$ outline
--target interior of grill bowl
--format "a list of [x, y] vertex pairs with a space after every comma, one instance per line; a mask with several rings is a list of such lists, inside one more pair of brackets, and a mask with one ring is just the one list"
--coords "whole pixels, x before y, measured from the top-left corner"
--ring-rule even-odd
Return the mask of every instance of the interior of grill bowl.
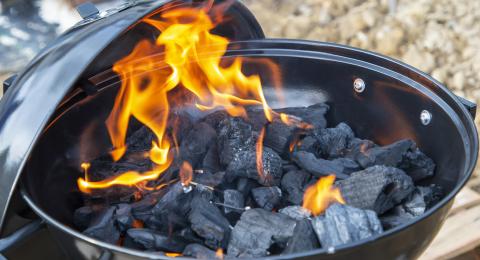
[[[409, 138], [415, 141], [421, 150], [436, 162], [436, 175], [432, 178], [425, 180], [423, 184], [435, 183], [441, 185], [448, 194], [462, 178], [465, 166], [466, 150], [461, 134], [447, 112], [419, 91], [393, 78], [366, 68], [334, 60], [315, 57], [302, 57], [278, 55], [250, 54], [244, 68], [246, 74], [255, 73], [263, 75], [262, 79], [269, 102], [274, 108], [280, 106], [271, 88], [273, 84], [268, 68], [259, 64], [256, 60], [267, 58], [277, 63], [282, 71], [282, 82], [286, 102], [285, 106], [305, 106], [325, 101], [331, 108], [326, 117], [331, 127], [343, 121], [350, 125], [358, 137], [372, 140], [381, 145], [389, 144], [401, 139]], [[73, 211], [82, 205], [81, 194], [77, 187], [77, 179], [83, 176], [80, 164], [107, 152], [111, 147], [105, 125], [105, 121], [111, 111], [119, 84], [112, 79], [98, 86], [98, 91], [90, 95], [80, 89], [72, 93], [59, 109], [37, 144], [25, 168], [24, 180], [29, 194], [32, 198], [46, 213], [65, 224], [73, 227], [72, 221]], [[360, 95], [353, 90], [353, 80], [359, 77], [364, 78], [367, 88]], [[427, 127], [420, 122], [420, 112], [426, 109], [433, 113], [433, 120]]]

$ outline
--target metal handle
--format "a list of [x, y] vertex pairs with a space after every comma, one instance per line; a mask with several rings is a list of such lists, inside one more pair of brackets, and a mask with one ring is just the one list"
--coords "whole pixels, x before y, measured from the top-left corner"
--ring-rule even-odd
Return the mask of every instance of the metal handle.
[[32, 222], [24, 226], [9, 236], [2, 239], [0, 239], [0, 259], [2, 258], [1, 253], [3, 253], [15, 245], [19, 243], [29, 237], [36, 232], [41, 229], [44, 228], [45, 224], [44, 221], [39, 219], [39, 220], [32, 221]]
[[465, 107], [471, 115], [474, 120], [476, 116], [477, 105], [473, 102], [466, 99], [462, 97], [455, 95], [459, 100]]

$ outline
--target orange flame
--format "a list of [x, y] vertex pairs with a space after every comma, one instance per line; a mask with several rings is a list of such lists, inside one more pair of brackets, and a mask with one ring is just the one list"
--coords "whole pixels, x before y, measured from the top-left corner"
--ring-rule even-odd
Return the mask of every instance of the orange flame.
[[193, 176], [193, 171], [192, 167], [187, 161], [183, 162], [181, 167], [180, 170], [180, 179], [183, 186], [189, 186], [192, 180]]
[[135, 219], [132, 224], [132, 227], [135, 228], [142, 228], [144, 227], [144, 223], [140, 220]]
[[[153, 169], [143, 173], [132, 171], [104, 180], [95, 182], [88, 181], [87, 177], [78, 179], [78, 185], [81, 191], [87, 192], [92, 189], [102, 189], [117, 185], [134, 186], [143, 182], [157, 179], [170, 165], [172, 161], [170, 150], [172, 138], [176, 144], [175, 136], [169, 139], [166, 131], [170, 108], [175, 100], [169, 99], [169, 94], [174, 88], [182, 87], [196, 98], [196, 107], [201, 110], [223, 108], [232, 116], [246, 116], [245, 105], [262, 105], [267, 120], [272, 121], [274, 113], [268, 105], [262, 89], [261, 81], [258, 75], [247, 76], [242, 71], [243, 59], [235, 58], [229, 66], [221, 65], [221, 60], [227, 50], [229, 39], [210, 33], [221, 20], [219, 6], [226, 9], [227, 5], [221, 4], [214, 8], [211, 0], [202, 8], [178, 8], [163, 10], [158, 19], [146, 18], [142, 21], [161, 31], [154, 44], [147, 40], [140, 41], [130, 54], [113, 65], [113, 70], [121, 77], [121, 85], [112, 110], [106, 122], [113, 148], [111, 155], [114, 161], [121, 160], [127, 149], [125, 141], [129, 122], [132, 116], [150, 129], [156, 136], [148, 156], [155, 165]], [[216, 19], [214, 23], [209, 15], [209, 10]]]
[[263, 144], [265, 133], [265, 128], [264, 126], [261, 130], [256, 143], [256, 163], [257, 171], [260, 177], [262, 178], [266, 177], [264, 176], [263, 157]]
[[217, 249], [216, 254], [216, 258], [222, 260], [224, 259], [224, 253], [222, 248], [218, 248], [220, 249]]
[[180, 253], [167, 252], [166, 254], [165, 252], [165, 256], [173, 258], [175, 258], [183, 255]]
[[317, 216], [324, 212], [328, 207], [331, 203], [337, 202], [342, 204], [346, 204], [344, 200], [339, 189], [332, 187], [336, 178], [335, 175], [330, 175], [319, 179], [317, 183], [307, 188], [304, 194], [304, 198], [302, 207], [311, 211], [313, 215]]

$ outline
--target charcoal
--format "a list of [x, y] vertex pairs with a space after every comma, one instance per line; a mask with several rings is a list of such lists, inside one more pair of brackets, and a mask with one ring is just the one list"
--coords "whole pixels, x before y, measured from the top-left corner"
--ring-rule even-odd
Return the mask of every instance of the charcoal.
[[135, 219], [134, 218], [131, 211], [132, 209], [130, 205], [128, 204], [123, 203], [121, 204], [116, 205], [115, 218], [117, 227], [118, 227], [121, 232], [125, 232], [127, 229], [131, 228]]
[[253, 134], [251, 125], [248, 124], [241, 118], [236, 117], [234, 118], [229, 117], [220, 122], [218, 129], [218, 137], [217, 142], [219, 155], [220, 159], [220, 163], [224, 166], [228, 166], [234, 159], [236, 155], [247, 150], [253, 149], [255, 146], [255, 139]]
[[281, 183], [281, 188], [285, 194], [287, 202], [298, 205], [302, 203], [303, 199], [304, 189], [306, 184], [310, 178], [310, 174], [304, 171], [290, 171], [285, 174], [282, 178]]
[[365, 156], [366, 151], [375, 147], [377, 147], [377, 145], [371, 141], [357, 138], [353, 138], [349, 143], [347, 150], [345, 152], [344, 157], [356, 161], [360, 159]]
[[178, 236], [180, 236], [191, 243], [203, 243], [203, 239], [201, 237], [197, 236], [195, 232], [189, 227], [187, 227], [179, 231], [178, 234]]
[[418, 148], [414, 148], [407, 152], [403, 157], [402, 161], [398, 167], [402, 169], [416, 182], [432, 176], [434, 175], [435, 165], [432, 159], [431, 159], [421, 152]]
[[307, 135], [295, 146], [295, 150], [300, 151], [304, 151], [318, 155], [321, 155], [321, 152], [318, 140], [312, 135]]
[[212, 143], [216, 141], [216, 132], [211, 126], [203, 122], [195, 124], [188, 134], [183, 140], [180, 146], [180, 153], [183, 161], [187, 161], [191, 164], [194, 169], [200, 166]]
[[[230, 189], [228, 189], [223, 192], [224, 204], [235, 208], [244, 208], [245, 204], [244, 198], [243, 194], [239, 191]], [[225, 214], [227, 214], [233, 211], [235, 212], [235, 211], [225, 206], [224, 210]]]
[[147, 227], [152, 228], [159, 229], [162, 231], [168, 230], [172, 228], [182, 228], [188, 225], [187, 221], [185, 217], [190, 209], [190, 202], [192, 193], [184, 194], [183, 187], [180, 183], [176, 183], [170, 186], [168, 192], [164, 195], [152, 209], [153, 217], [149, 218], [145, 223]]
[[366, 168], [373, 165], [383, 165], [397, 167], [404, 170], [415, 182], [434, 175], [435, 163], [417, 148], [415, 143], [411, 140], [405, 139], [386, 146], [380, 147], [374, 147], [365, 151], [364, 153], [358, 154], [357, 161], [362, 167]]
[[248, 196], [253, 188], [259, 187], [259, 183], [251, 179], [245, 178], [238, 178], [237, 182], [236, 183], [236, 190], [240, 191], [244, 197], [244, 198]]
[[401, 163], [403, 156], [411, 147], [415, 145], [413, 141], [409, 140], [402, 140], [386, 146], [380, 147], [374, 147], [365, 151], [362, 155], [357, 158], [358, 163], [363, 167], [367, 168], [374, 165], [382, 165], [396, 167]]
[[307, 251], [315, 249], [320, 247], [318, 239], [312, 226], [311, 221], [307, 219], [297, 221], [292, 237], [288, 240], [286, 249], [281, 253], [288, 254]]
[[351, 174], [350, 178], [340, 181], [336, 184], [340, 189], [343, 197], [348, 205], [359, 208], [373, 210], [378, 214], [382, 214], [395, 206], [408, 196], [415, 189], [412, 179], [401, 170], [396, 168], [384, 166], [374, 166]]
[[289, 164], [283, 164], [282, 167], [282, 171], [285, 172], [296, 171], [300, 169], [296, 166], [296, 165], [292, 163], [287, 163]]
[[275, 120], [275, 121], [267, 125], [265, 135], [264, 141], [264, 145], [272, 149], [280, 155], [284, 155], [288, 154], [289, 146], [297, 132], [296, 127], [287, 125], [281, 121]]
[[272, 186], [274, 187], [261, 187], [252, 189], [251, 193], [254, 199], [258, 206], [263, 208], [268, 211], [272, 210], [280, 203], [282, 195], [282, 191], [276, 186]]
[[144, 221], [150, 217], [153, 213], [152, 212], [153, 207], [158, 203], [158, 196], [163, 193], [163, 191], [161, 192], [157, 192], [149, 194], [140, 200], [130, 204], [131, 208], [132, 214], [135, 218]]
[[120, 237], [120, 232], [115, 224], [115, 212], [117, 208], [114, 206], [112, 206], [107, 209], [103, 210], [100, 215], [95, 218], [89, 228], [88, 228], [82, 232], [86, 235], [98, 239], [105, 242], [113, 244], [117, 242]]
[[182, 143], [183, 139], [188, 135], [193, 126], [193, 123], [192, 116], [187, 113], [189, 112], [185, 111], [175, 110], [176, 111], [172, 111], [168, 119], [167, 127], [167, 131], [170, 133], [175, 134], [176, 140], [180, 143]]
[[368, 210], [364, 210], [348, 206], [335, 203], [328, 207], [324, 216], [318, 216], [312, 220], [312, 225], [323, 248], [328, 248], [354, 242], [382, 233], [383, 229], [381, 224], [375, 212]]
[[333, 160], [327, 160], [315, 157], [314, 154], [303, 151], [297, 151], [292, 154], [293, 161], [297, 163], [301, 168], [317, 177], [320, 177], [334, 174], [339, 179], [344, 179], [348, 178], [351, 173], [359, 170], [360, 169], [358, 165], [355, 161], [348, 159], [344, 158], [340, 158]]
[[289, 206], [279, 210], [279, 213], [284, 214], [298, 221], [298, 220], [302, 220], [310, 217], [311, 216], [311, 212], [307, 209], [304, 208], [300, 206]]
[[129, 229], [126, 233], [126, 238], [135, 243], [142, 246], [145, 250], [150, 250], [174, 252], [181, 252], [184, 250], [188, 243], [184, 238], [177, 236], [171, 236], [153, 230], [145, 229]]
[[224, 180], [225, 172], [220, 171], [215, 173], [207, 172], [199, 174], [195, 174], [194, 177], [194, 181], [197, 183], [212, 187], [216, 187], [220, 185], [223, 181]]
[[90, 224], [94, 216], [94, 210], [89, 206], [85, 206], [79, 208], [75, 210], [73, 218], [74, 225], [81, 230], [83, 230], [87, 228]]
[[245, 177], [256, 180], [261, 184], [267, 186], [277, 185], [279, 183], [282, 176], [282, 161], [279, 155], [275, 153], [272, 149], [264, 146], [262, 157], [263, 171], [260, 175], [257, 170], [256, 159], [256, 150], [249, 150], [241, 151], [235, 155], [229, 164], [226, 171], [227, 180], [232, 181], [237, 178], [241, 177]]
[[215, 129], [219, 128], [221, 122], [228, 117], [229, 117], [227, 112], [224, 110], [220, 110], [213, 112], [203, 118], [203, 122], [207, 123], [208, 124], [213, 128]]
[[196, 258], [199, 259], [217, 259], [216, 252], [200, 244], [188, 244], [183, 251], [183, 256]]
[[318, 141], [319, 155], [324, 158], [332, 159], [340, 157], [345, 153], [350, 141], [354, 138], [354, 134], [352, 130], [348, 125], [344, 123], [340, 123], [334, 128], [322, 129], [314, 133]]
[[130, 135], [127, 139], [126, 143], [129, 151], [133, 152], [146, 151], [150, 149], [152, 145], [152, 140], [153, 142], [156, 138], [154, 134], [149, 128], [145, 126], [141, 126], [141, 127]]
[[305, 122], [311, 125], [317, 129], [321, 129], [326, 128], [327, 122], [325, 116], [329, 109], [328, 105], [323, 103], [319, 103], [306, 107], [297, 107], [278, 109], [274, 110], [277, 112], [295, 116], [302, 119]]
[[194, 197], [191, 203], [192, 207], [188, 216], [189, 222], [190, 220], [192, 230], [194, 230], [197, 235], [205, 239], [205, 245], [213, 249], [222, 248], [226, 248], [228, 242], [230, 237], [230, 225], [227, 219], [222, 214], [218, 208], [208, 201], [200, 197]]
[[244, 212], [241, 217], [233, 229], [227, 251], [229, 256], [236, 257], [241, 257], [252, 258], [265, 256], [269, 254], [268, 250], [273, 243], [286, 243], [293, 233], [296, 223], [293, 219], [283, 214], [267, 211], [263, 209], [252, 209]]
[[218, 148], [216, 143], [213, 143], [209, 148], [203, 160], [202, 167], [203, 170], [214, 173], [218, 172], [222, 170], [222, 168], [220, 164], [220, 160], [218, 154]]

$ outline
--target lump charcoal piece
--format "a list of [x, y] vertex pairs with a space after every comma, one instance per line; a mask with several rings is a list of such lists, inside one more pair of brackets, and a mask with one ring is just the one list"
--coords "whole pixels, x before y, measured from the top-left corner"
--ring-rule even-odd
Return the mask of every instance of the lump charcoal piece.
[[265, 256], [269, 254], [268, 250], [273, 243], [286, 243], [293, 233], [296, 223], [295, 221], [286, 215], [267, 211], [263, 209], [252, 209], [244, 212], [232, 231], [231, 237], [227, 252], [229, 256], [236, 257], [241, 257], [252, 258]]
[[251, 125], [247, 124], [242, 118], [234, 117], [236, 118], [228, 117], [222, 121], [219, 125], [218, 130], [218, 137], [217, 141], [218, 149], [220, 160], [221, 165], [227, 166], [233, 161], [236, 155], [251, 149], [255, 146], [255, 140], [252, 129]]
[[145, 196], [140, 200], [132, 203], [130, 204], [132, 213], [133, 216], [137, 219], [144, 221], [150, 217], [153, 213], [152, 212], [153, 207], [158, 203], [158, 196], [163, 195], [163, 191], [159, 192], [154, 192], [149, 194]]
[[236, 188], [236, 190], [240, 191], [243, 194], [244, 198], [248, 196], [253, 188], [259, 187], [259, 183], [251, 179], [245, 178], [238, 178]]
[[264, 145], [272, 149], [280, 155], [288, 154], [289, 146], [297, 132], [299, 132], [295, 126], [291, 126], [287, 125], [280, 121], [276, 120], [275, 121], [267, 125], [265, 135], [264, 141]]
[[299, 151], [303, 151], [311, 153], [320, 155], [321, 153], [319, 146], [318, 140], [313, 136], [311, 135], [307, 135], [295, 146], [295, 150]]
[[202, 169], [206, 171], [206, 172], [210, 172], [214, 173], [218, 172], [222, 170], [218, 153], [218, 148], [216, 143], [212, 143], [207, 152], [203, 160], [202, 167]]
[[125, 232], [127, 229], [131, 228], [135, 219], [134, 218], [131, 211], [132, 209], [130, 205], [128, 204], [123, 203], [121, 204], [116, 205], [115, 215], [115, 219], [117, 227], [118, 227], [121, 232]]
[[398, 167], [402, 169], [410, 176], [411, 176], [414, 181], [418, 181], [430, 177], [434, 175], [434, 171], [436, 166], [432, 159], [423, 154], [419, 149], [415, 147], [409, 150], [403, 157], [402, 161]]
[[220, 185], [223, 181], [225, 176], [225, 172], [217, 172], [215, 173], [206, 172], [198, 174], [194, 174], [194, 181], [197, 183], [212, 187], [216, 187]]
[[298, 221], [293, 232], [292, 237], [288, 240], [286, 249], [281, 254], [288, 254], [292, 253], [303, 252], [315, 249], [320, 247], [319, 241], [313, 228], [310, 220], [306, 219]]
[[227, 219], [222, 214], [218, 208], [208, 201], [200, 197], [194, 197], [191, 203], [192, 208], [188, 216], [189, 222], [190, 220], [192, 230], [194, 230], [197, 235], [205, 239], [205, 245], [213, 249], [226, 248], [230, 237], [230, 225]]
[[351, 174], [350, 178], [336, 182], [336, 186], [340, 188], [343, 197], [348, 205], [359, 208], [373, 210], [379, 214], [384, 213], [398, 204], [404, 199], [411, 194], [415, 187], [411, 178], [401, 170], [396, 168], [384, 166], [374, 166]]
[[[230, 189], [228, 189], [223, 192], [224, 204], [236, 208], [240, 208], [240, 209], [245, 207], [245, 203], [243, 194], [239, 191]], [[224, 210], [225, 214], [227, 214], [231, 212], [237, 212], [227, 207], [225, 207]]]
[[192, 195], [192, 193], [185, 194], [182, 186], [180, 182], [170, 186], [169, 189], [163, 197], [159, 199], [158, 203], [154, 206], [152, 210], [153, 214], [153, 218], [149, 218], [147, 222], [145, 223], [147, 227], [158, 229], [162, 231], [167, 231], [172, 228], [177, 227], [183, 228], [188, 225], [186, 217], [185, 217], [190, 209], [190, 202]]
[[184, 255], [183, 256], [196, 258], [199, 259], [217, 259], [216, 252], [200, 244], [188, 244], [190, 245], [186, 246], [182, 253]]
[[379, 234], [383, 232], [382, 226], [375, 212], [368, 210], [364, 210], [336, 203], [331, 205], [326, 211], [324, 215], [316, 217], [311, 221], [316, 234], [323, 248], [333, 247], [365, 239], [371, 236]]
[[79, 229], [81, 230], [85, 230], [90, 224], [94, 216], [94, 212], [91, 206], [84, 206], [75, 210], [73, 218], [74, 225]]
[[175, 133], [176, 138], [179, 143], [182, 143], [183, 139], [188, 135], [193, 126], [193, 120], [192, 115], [189, 115], [187, 111], [183, 111], [175, 110], [170, 113], [167, 124], [167, 131], [170, 133]]
[[115, 224], [115, 220], [114, 216], [116, 209], [115, 205], [102, 211], [99, 216], [95, 218], [89, 228], [88, 228], [82, 232], [86, 235], [95, 238], [108, 243], [115, 244], [120, 237], [120, 232]]
[[314, 134], [318, 141], [318, 147], [320, 152], [320, 156], [324, 158], [331, 159], [337, 158], [343, 156], [348, 146], [350, 141], [354, 138], [354, 134], [352, 130], [348, 125], [344, 123], [340, 123], [334, 128], [322, 129]]
[[299, 205], [303, 202], [304, 189], [306, 184], [310, 178], [310, 174], [304, 171], [290, 171], [285, 174], [282, 178], [281, 183], [281, 188], [284, 192], [286, 196], [287, 201], [293, 204]]
[[442, 196], [442, 189], [438, 186], [433, 184], [428, 187], [422, 187], [420, 186], [415, 188], [415, 189], [401, 206], [406, 213], [412, 215], [414, 218], [423, 214], [432, 206], [439, 201]]
[[431, 186], [418, 186], [417, 189], [419, 190], [423, 197], [426, 203], [428, 209], [435, 205], [435, 204], [441, 200], [444, 195], [444, 191], [442, 187], [438, 185], [434, 184], [429, 185]]
[[145, 126], [141, 126], [139, 129], [134, 132], [128, 137], [127, 138], [126, 143], [129, 151], [136, 152], [142, 151], [146, 151], [150, 149], [152, 145], [152, 141], [156, 140], [156, 138], [154, 134], [149, 128]]
[[180, 153], [183, 161], [187, 161], [191, 164], [194, 169], [200, 166], [212, 143], [216, 141], [216, 132], [211, 126], [206, 123], [202, 122], [195, 124], [188, 134], [181, 143], [180, 148]]
[[134, 243], [134, 244], [141, 245], [144, 249], [149, 250], [176, 252], [182, 252], [188, 244], [186, 240], [181, 237], [175, 236], [170, 236], [153, 230], [145, 229], [129, 229], [126, 233], [126, 238]]
[[296, 165], [292, 163], [287, 163], [289, 164], [283, 164], [282, 167], [282, 171], [285, 172], [296, 171], [300, 169], [296, 166]]
[[262, 187], [256, 188], [251, 191], [253, 197], [258, 206], [263, 208], [268, 211], [272, 210], [280, 203], [282, 195], [282, 191], [276, 186], [272, 186], [274, 187]]
[[191, 243], [203, 243], [203, 239], [195, 234], [195, 232], [189, 227], [183, 229], [178, 232], [178, 236], [182, 237], [183, 238]]
[[382, 165], [395, 167], [399, 165], [402, 161], [403, 157], [410, 148], [415, 145], [413, 141], [409, 140], [402, 140], [386, 146], [380, 146], [369, 149], [362, 153], [363, 156], [359, 156], [357, 159], [358, 162], [362, 167], [367, 168], [374, 165]]
[[314, 154], [303, 151], [297, 151], [292, 154], [292, 158], [294, 162], [298, 164], [301, 168], [317, 177], [325, 176], [333, 174], [339, 179], [344, 179], [348, 178], [351, 173], [359, 170], [360, 169], [357, 163], [352, 160], [344, 158], [339, 158], [331, 161], [319, 158], [317, 158]]
[[261, 184], [265, 186], [270, 186], [278, 184], [282, 175], [282, 161], [279, 155], [275, 153], [272, 149], [264, 146], [262, 159], [263, 167], [263, 173], [259, 174], [257, 169], [256, 160], [256, 153], [255, 149], [246, 150], [235, 154], [228, 166], [226, 172], [227, 180], [230, 182], [239, 177], [245, 177], [256, 180]]
[[228, 113], [224, 110], [219, 110], [212, 113], [211, 113], [203, 118], [203, 122], [204, 122], [210, 125], [212, 128], [217, 129], [222, 121], [228, 117], [229, 117]]
[[300, 206], [289, 206], [279, 210], [279, 213], [284, 214], [298, 221], [298, 220], [302, 220], [310, 217], [311, 216], [311, 212], [307, 209], [304, 208]]
[[404, 205], [398, 205], [381, 216], [380, 215], [380, 220], [385, 231], [386, 230], [387, 230], [403, 224], [408, 222], [415, 218], [412, 214], [408, 213], [403, 206]]
[[381, 165], [397, 167], [405, 171], [415, 182], [434, 175], [435, 164], [432, 159], [431, 159], [421, 152], [416, 146], [415, 142], [411, 140], [405, 139], [383, 147], [374, 147], [365, 151], [357, 156], [357, 161], [362, 167], [366, 168], [373, 165]]
[[319, 103], [306, 107], [296, 107], [279, 109], [275, 109], [276, 112], [295, 116], [302, 119], [305, 122], [311, 125], [317, 129], [321, 129], [326, 128], [327, 124], [327, 119], [326, 121], [325, 116], [329, 109], [328, 105], [324, 103]]
[[373, 142], [369, 140], [366, 140], [357, 138], [353, 138], [350, 142], [348, 147], [345, 153], [344, 157], [356, 161], [362, 157], [365, 156], [366, 151], [375, 147], [377, 147], [377, 145]]

